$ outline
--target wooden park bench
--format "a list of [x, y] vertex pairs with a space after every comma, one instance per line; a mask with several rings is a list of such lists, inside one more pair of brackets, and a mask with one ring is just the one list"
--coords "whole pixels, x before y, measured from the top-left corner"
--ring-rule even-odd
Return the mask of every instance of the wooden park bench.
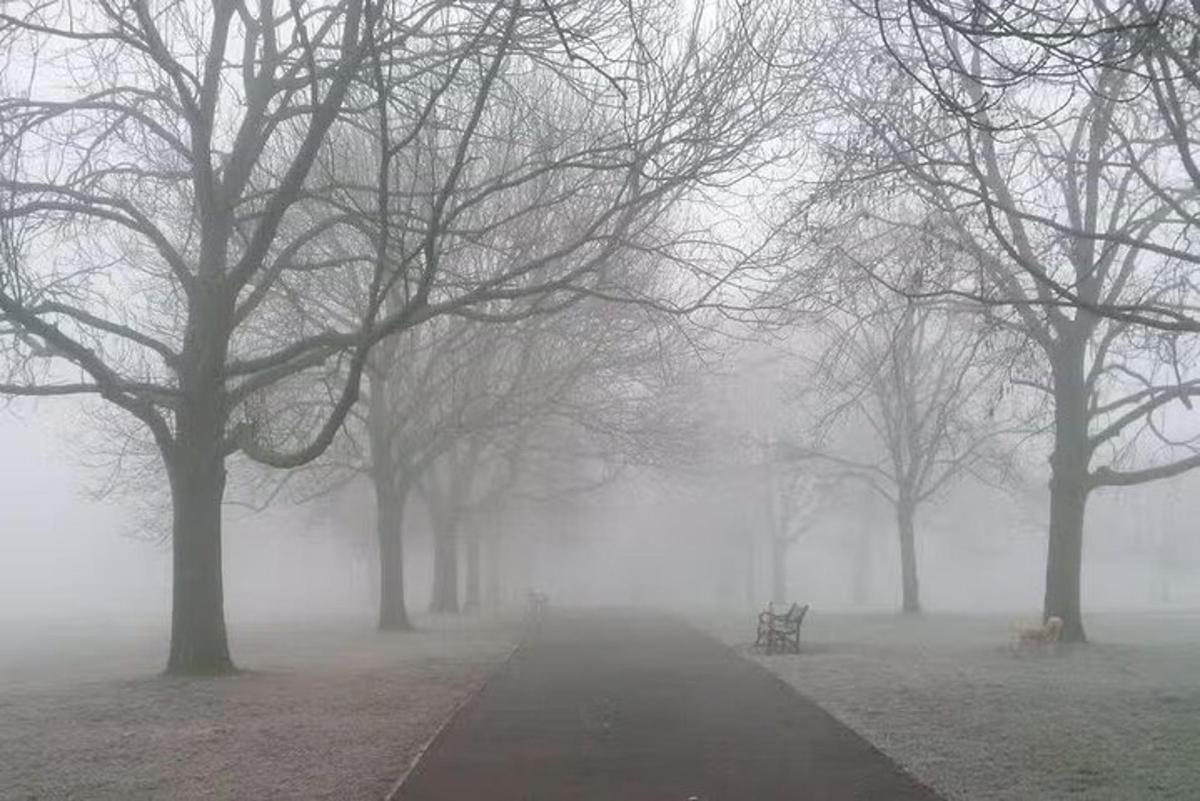
[[800, 653], [800, 630], [805, 616], [809, 608], [809, 604], [801, 605], [795, 603], [783, 614], [776, 613], [772, 602], [758, 617], [758, 627], [755, 646], [765, 648], [767, 654], [778, 653]]

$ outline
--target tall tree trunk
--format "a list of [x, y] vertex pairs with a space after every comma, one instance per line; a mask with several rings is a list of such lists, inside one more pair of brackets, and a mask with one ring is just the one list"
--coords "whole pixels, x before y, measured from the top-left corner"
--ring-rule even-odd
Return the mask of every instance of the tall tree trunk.
[[465, 544], [467, 565], [464, 610], [472, 612], [479, 612], [481, 605], [481, 567], [480, 563], [481, 555], [481, 547], [480, 538], [477, 532], [472, 531], [466, 538]]
[[458, 593], [457, 532], [455, 524], [445, 512], [435, 512], [433, 516], [434, 522], [433, 526], [434, 532], [433, 587], [430, 611], [437, 613], [459, 613]]
[[180, 359], [178, 406], [175, 413], [175, 441], [164, 449], [172, 500], [173, 522], [172, 529], [173, 575], [172, 626], [167, 673], [184, 675], [218, 675], [235, 670], [229, 652], [224, 612], [222, 568], [222, 504], [226, 480], [225, 461], [226, 400], [223, 387], [231, 305], [215, 282], [200, 283], [189, 308], [189, 325]]
[[1070, 642], [1086, 642], [1081, 613], [1081, 583], [1083, 531], [1086, 508], [1087, 493], [1076, 471], [1070, 468], [1052, 470], [1050, 501], [1050, 530], [1048, 548], [1044, 605], [1044, 617], [1057, 616], [1064, 621], [1062, 640]]
[[915, 536], [915, 506], [909, 499], [901, 499], [896, 507], [900, 552], [902, 588], [902, 611], [906, 614], [915, 614], [921, 612]]
[[788, 542], [780, 537], [772, 537], [772, 580], [771, 599], [777, 606], [786, 604], [787, 600], [786, 561], [788, 550]]
[[1050, 496], [1050, 522], [1043, 617], [1057, 616], [1063, 620], [1062, 641], [1086, 642], [1081, 612], [1081, 581], [1083, 533], [1089, 489], [1089, 461], [1087, 396], [1084, 378], [1084, 357], [1082, 348], [1063, 347], [1054, 362], [1055, 437], [1051, 463]]
[[378, 476], [375, 481], [377, 508], [377, 531], [379, 551], [379, 608], [378, 625], [381, 630], [408, 630], [412, 628], [406, 609], [404, 586], [403, 527], [407, 493], [404, 489], [395, 487], [394, 477]]
[[[367, 397], [367, 427], [371, 469], [370, 474], [376, 498], [376, 524], [379, 561], [378, 585], [378, 625], [380, 630], [408, 630], [412, 628], [406, 609], [404, 585], [403, 531], [405, 511], [411, 487], [403, 467], [393, 451], [393, 428], [396, 416], [389, 392], [386, 370], [374, 369], [369, 372], [370, 391]], [[384, 358], [394, 358], [394, 354], [383, 352]]]
[[222, 502], [225, 480], [223, 461], [209, 452], [177, 453], [173, 467], [171, 486], [173, 510], [173, 596], [171, 637], [167, 673], [184, 675], [213, 675], [231, 672], [234, 667], [229, 653], [223, 603], [222, 562]]
[[190, 369], [181, 370], [180, 396], [174, 445], [165, 459], [168, 467], [173, 511], [172, 543], [173, 557], [173, 588], [172, 627], [167, 673], [210, 676], [234, 671], [229, 651], [224, 612], [222, 570], [222, 504], [226, 478], [224, 459], [224, 402], [219, 378], [224, 350], [211, 334], [192, 336], [184, 361]]

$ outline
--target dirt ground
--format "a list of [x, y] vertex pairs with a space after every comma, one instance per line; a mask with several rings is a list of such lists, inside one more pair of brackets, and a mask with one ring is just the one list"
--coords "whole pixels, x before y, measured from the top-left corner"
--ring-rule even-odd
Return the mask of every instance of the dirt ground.
[[5, 624], [0, 637], [0, 800], [66, 799], [380, 799], [451, 712], [510, 652], [515, 631], [476, 624], [423, 621], [420, 632], [382, 635], [363, 623], [338, 622], [316, 625], [238, 627], [230, 631], [235, 660], [247, 672], [222, 679], [170, 679], [159, 675], [166, 633], [152, 629], [103, 630], [71, 624], [40, 626]]
[[805, 648], [799, 656], [762, 656], [753, 651], [754, 618], [709, 624], [723, 639], [803, 692], [947, 798], [957, 801], [1151, 801], [1200, 799], [1200, 613], [1093, 615], [1087, 620], [1092, 645], [1017, 657], [1009, 649], [1011, 617], [928, 614], [912, 620], [892, 615], [832, 614], [815, 609], [804, 627]]

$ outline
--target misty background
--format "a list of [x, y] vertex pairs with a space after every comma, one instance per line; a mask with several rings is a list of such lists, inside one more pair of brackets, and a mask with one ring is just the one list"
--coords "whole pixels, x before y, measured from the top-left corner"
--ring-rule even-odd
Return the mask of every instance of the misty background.
[[[504, 554], [504, 601], [519, 608], [528, 589], [544, 589], [559, 603], [584, 605], [643, 604], [677, 609], [750, 608], [769, 598], [769, 554], [759, 498], [731, 490], [732, 478], [704, 476], [703, 465], [690, 465], [686, 474], [642, 468], [563, 506], [552, 524], [536, 513], [512, 525], [521, 544]], [[69, 402], [13, 402], [0, 417], [0, 441], [5, 442], [0, 493], [7, 520], [0, 530], [0, 616], [12, 621], [168, 626], [170, 609], [171, 552], [162, 534], [165, 519], [120, 495], [102, 496], [111, 468], [85, 465], [89, 455], [76, 444], [84, 421]], [[227, 505], [225, 567], [227, 613], [233, 622], [339, 617], [372, 620], [378, 603], [372, 517], [367, 489], [359, 482], [331, 497], [300, 504], [280, 500], [263, 512]], [[1020, 494], [1008, 494], [970, 481], [927, 509], [921, 524], [920, 560], [924, 606], [933, 611], [975, 611], [1036, 614], [1045, 573], [1044, 483], [1032, 481]], [[1200, 509], [1200, 477], [1188, 473], [1169, 481], [1098, 495], [1089, 509], [1084, 576], [1084, 607], [1097, 611], [1193, 608], [1200, 604], [1200, 546], [1194, 532]], [[891, 513], [865, 486], [851, 483], [788, 554], [788, 594], [824, 609], [894, 609], [899, 599], [898, 556]], [[407, 538], [406, 582], [413, 609], [425, 606], [431, 590], [431, 536], [421, 508], [414, 508]]]

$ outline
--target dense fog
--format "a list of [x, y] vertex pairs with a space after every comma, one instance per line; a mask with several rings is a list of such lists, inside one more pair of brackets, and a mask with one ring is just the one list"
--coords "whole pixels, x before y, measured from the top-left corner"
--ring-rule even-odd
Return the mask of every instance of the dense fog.
[[[743, 467], [740, 476], [691, 460], [685, 468], [636, 466], [603, 487], [550, 504], [532, 504], [500, 521], [504, 545], [490, 576], [501, 612], [518, 613], [529, 590], [543, 590], [565, 605], [644, 605], [688, 611], [752, 608], [770, 599], [770, 551], [761, 492], [744, 484], [761, 466]], [[139, 625], [164, 629], [169, 621], [171, 565], [161, 509], [147, 509], [143, 499], [101, 492], [110, 476], [107, 465], [86, 466], [72, 427], [83, 424], [69, 406], [18, 404], [5, 412], [2, 430], [6, 448], [2, 503], [8, 514], [0, 544], [0, 615], [11, 622], [73, 621], [99, 627]], [[233, 504], [226, 508], [225, 586], [227, 615], [236, 622], [344, 619], [369, 624], [375, 613], [378, 585], [371, 495], [358, 483], [331, 496], [300, 503], [285, 497], [261, 512]], [[921, 519], [920, 562], [924, 606], [930, 610], [1034, 615], [1038, 606], [1044, 575], [1046, 480], [1032, 471], [1026, 487], [1004, 492], [970, 480], [928, 508]], [[1160, 484], [1098, 495], [1089, 511], [1083, 594], [1087, 608], [1101, 611], [1193, 608], [1200, 604], [1200, 545], [1192, 534], [1197, 509], [1197, 478], [1186, 475]], [[828, 610], [891, 610], [898, 604], [900, 579], [893, 513], [866, 485], [849, 484], [819, 514], [787, 555], [788, 594]], [[411, 508], [405, 572], [410, 604], [419, 611], [430, 602], [432, 549], [424, 510]]]
[[593, 798], [760, 801], [798, 797], [941, 801], [1120, 801], [1200, 797], [1200, 537], [1200, 1], [734, 0], [0, 0], [0, 799]]

